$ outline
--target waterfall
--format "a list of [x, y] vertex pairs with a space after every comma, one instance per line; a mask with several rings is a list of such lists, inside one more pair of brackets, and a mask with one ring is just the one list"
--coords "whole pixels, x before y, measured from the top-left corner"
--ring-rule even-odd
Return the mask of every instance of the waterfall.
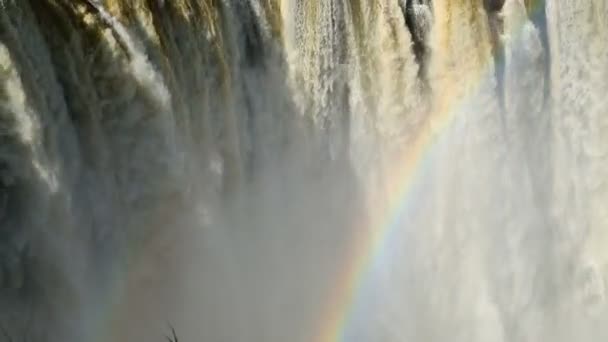
[[603, 0], [573, 1], [505, 0], [0, 0], [0, 341], [140, 341], [160, 339], [173, 328], [181, 341], [598, 341], [608, 336], [606, 290], [608, 283], [608, 214], [604, 205], [608, 200], [608, 98], [608, 4]]

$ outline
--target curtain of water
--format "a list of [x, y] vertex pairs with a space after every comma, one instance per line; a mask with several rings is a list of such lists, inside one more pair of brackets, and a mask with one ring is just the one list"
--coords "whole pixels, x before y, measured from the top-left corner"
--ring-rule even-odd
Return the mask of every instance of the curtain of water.
[[[608, 51], [605, 1], [481, 0], [130, 0], [0, 0], [0, 335], [35, 341], [133, 341], [161, 337], [166, 323], [171, 322], [187, 341], [310, 341], [322, 335], [329, 309], [344, 317], [344, 338], [349, 341], [456, 341], [601, 340], [607, 331], [600, 323], [606, 319], [605, 287], [608, 268], [606, 223], [607, 129]], [[341, 291], [339, 275], [352, 262], [352, 244], [384, 229], [392, 225], [380, 251], [363, 250], [372, 259], [367, 271], [354, 280], [362, 284], [349, 305], [339, 308], [328, 306]]]

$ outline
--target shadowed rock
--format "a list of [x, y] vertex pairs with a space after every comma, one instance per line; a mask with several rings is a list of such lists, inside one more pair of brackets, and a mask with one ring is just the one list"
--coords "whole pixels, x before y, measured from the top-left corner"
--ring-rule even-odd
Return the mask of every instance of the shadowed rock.
[[432, 28], [433, 18], [432, 0], [400, 0], [399, 4], [402, 10], [405, 20], [406, 25], [411, 35], [412, 41], [412, 49], [417, 63], [419, 67], [418, 76], [427, 86], [427, 62], [430, 56], [430, 49], [428, 41], [429, 34]]

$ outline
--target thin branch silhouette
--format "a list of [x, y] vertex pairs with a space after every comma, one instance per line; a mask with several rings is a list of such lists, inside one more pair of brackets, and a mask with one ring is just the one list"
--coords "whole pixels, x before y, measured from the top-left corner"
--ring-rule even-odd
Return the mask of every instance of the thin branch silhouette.
[[174, 328], [170, 323], [169, 326], [171, 330], [171, 336], [165, 336], [168, 342], [179, 342], [179, 340], [177, 336], [176, 332]]

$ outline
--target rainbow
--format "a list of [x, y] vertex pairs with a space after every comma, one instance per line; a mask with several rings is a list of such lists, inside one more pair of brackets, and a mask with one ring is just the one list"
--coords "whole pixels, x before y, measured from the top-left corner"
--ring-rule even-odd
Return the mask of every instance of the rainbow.
[[[430, 167], [430, 158], [444, 132], [451, 127], [459, 113], [463, 113], [465, 104], [482, 90], [482, 87], [493, 81], [494, 75], [494, 64], [493, 57], [489, 54], [479, 67], [478, 82], [463, 98], [449, 94], [436, 100], [438, 104], [427, 121], [432, 123], [431, 129], [424, 129], [403, 155], [393, 164], [386, 177], [394, 190], [388, 196], [388, 209], [385, 209], [361, 231], [367, 232], [356, 236], [344, 258], [345, 262], [334, 286], [330, 291], [327, 306], [322, 315], [320, 327], [314, 341], [321, 342], [335, 342], [346, 341], [350, 326], [354, 318], [357, 304], [361, 299], [365, 284], [369, 281], [375, 265], [384, 252], [391, 237], [400, 226], [400, 218], [414, 206], [416, 198], [416, 189]], [[532, 21], [536, 21], [544, 8], [544, 0], [525, 0], [528, 16]], [[521, 34], [521, 26], [508, 33], [512, 35]]]

